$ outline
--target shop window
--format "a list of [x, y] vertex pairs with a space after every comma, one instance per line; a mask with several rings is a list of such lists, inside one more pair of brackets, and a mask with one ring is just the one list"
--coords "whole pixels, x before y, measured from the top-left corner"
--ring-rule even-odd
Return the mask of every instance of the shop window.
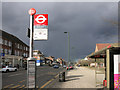
[[4, 49], [2, 47], [1, 52], [2, 53], [4, 53]]
[[5, 50], [5, 54], [7, 54], [8, 53], [6, 48]]

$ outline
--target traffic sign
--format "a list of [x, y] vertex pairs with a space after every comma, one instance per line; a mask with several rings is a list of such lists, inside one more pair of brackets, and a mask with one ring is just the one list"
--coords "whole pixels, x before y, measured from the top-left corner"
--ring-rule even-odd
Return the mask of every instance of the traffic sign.
[[34, 16], [34, 23], [35, 27], [37, 25], [48, 25], [48, 14], [37, 14], [35, 15]]
[[36, 12], [37, 11], [33, 8], [32, 8], [27, 12], [31, 15], [34, 15]]

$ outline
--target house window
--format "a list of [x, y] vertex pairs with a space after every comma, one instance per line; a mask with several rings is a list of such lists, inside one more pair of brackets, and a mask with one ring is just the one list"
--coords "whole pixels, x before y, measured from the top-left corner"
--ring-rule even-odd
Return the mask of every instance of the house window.
[[11, 49], [9, 49], [9, 53], [11, 56]]
[[25, 58], [25, 53], [23, 55]]
[[26, 47], [26, 51], [28, 51], [28, 47]]
[[26, 52], [26, 56], [27, 58], [27, 54]]
[[16, 54], [16, 49], [15, 51], [15, 56]]
[[5, 40], [3, 39], [2, 38], [2, 43], [5, 44]]
[[5, 40], [5, 45], [9, 45], [7, 43], [7, 40]]
[[9, 42], [9, 46], [12, 46], [12, 44], [10, 40]]
[[17, 47], [15, 42], [15, 49]]
[[25, 47], [24, 45], [24, 49], [25, 51]]
[[20, 49], [22, 49], [22, 45], [20, 45]]
[[1, 37], [0, 40], [0, 44], [3, 44], [2, 39]]
[[20, 48], [20, 44], [18, 44], [18, 48]]
[[18, 55], [19, 57], [19, 53], [20, 53], [18, 50]]

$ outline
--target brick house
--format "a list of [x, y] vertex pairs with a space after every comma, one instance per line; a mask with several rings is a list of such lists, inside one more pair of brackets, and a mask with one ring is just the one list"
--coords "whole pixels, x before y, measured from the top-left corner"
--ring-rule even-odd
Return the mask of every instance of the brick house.
[[0, 51], [2, 60], [1, 58], [2, 61], [0, 62], [5, 65], [9, 65], [16, 66], [18, 63], [21, 67], [25, 58], [26, 59], [28, 57], [29, 53], [29, 46], [25, 44], [25, 43], [15, 36], [4, 31], [0, 30], [0, 44], [1, 48]]

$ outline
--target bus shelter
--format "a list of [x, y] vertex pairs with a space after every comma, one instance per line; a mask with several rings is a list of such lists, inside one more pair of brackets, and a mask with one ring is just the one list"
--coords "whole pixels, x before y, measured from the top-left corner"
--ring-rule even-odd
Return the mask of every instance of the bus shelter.
[[[115, 44], [110, 44], [110, 45], [102, 49], [87, 56], [89, 58], [95, 59], [95, 61], [99, 58], [100, 58], [104, 59], [105, 69], [105, 79], [107, 82], [106, 88], [109, 88], [110, 90], [114, 90], [114, 88], [119, 88], [120, 90], [120, 43], [113, 43]], [[95, 66], [96, 68], [96, 65]]]

